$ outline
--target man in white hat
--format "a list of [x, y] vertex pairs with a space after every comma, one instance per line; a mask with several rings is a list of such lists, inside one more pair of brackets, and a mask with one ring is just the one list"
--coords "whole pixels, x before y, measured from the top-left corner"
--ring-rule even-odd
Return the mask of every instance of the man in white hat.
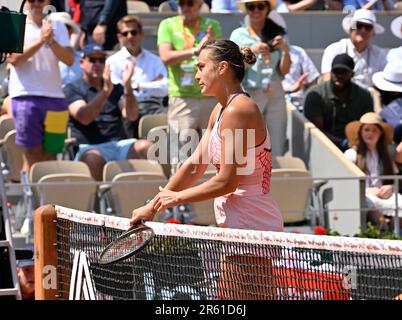
[[394, 60], [387, 63], [384, 71], [375, 73], [372, 80], [374, 84], [382, 93], [382, 98], [384, 106], [380, 114], [384, 121], [390, 124], [394, 129], [394, 139], [397, 144], [402, 140], [402, 60]]
[[[402, 15], [393, 20], [391, 23], [390, 28], [395, 37], [402, 39]], [[397, 48], [391, 49], [388, 53], [387, 57], [387, 61], [389, 62], [393, 60], [402, 60], [402, 45]]]
[[381, 48], [371, 43], [376, 34], [384, 33], [384, 28], [376, 22], [376, 18], [374, 13], [365, 9], [360, 9], [355, 11], [352, 17], [348, 16], [343, 19], [342, 25], [345, 32], [349, 33], [349, 38], [344, 38], [337, 42], [330, 44], [325, 50], [322, 58], [321, 71], [326, 81], [330, 77], [331, 65], [333, 59], [337, 54], [345, 53], [352, 57], [355, 63], [354, 75], [352, 79], [354, 82], [366, 88], [373, 86], [372, 79], [373, 74], [384, 69], [386, 62], [386, 52]]

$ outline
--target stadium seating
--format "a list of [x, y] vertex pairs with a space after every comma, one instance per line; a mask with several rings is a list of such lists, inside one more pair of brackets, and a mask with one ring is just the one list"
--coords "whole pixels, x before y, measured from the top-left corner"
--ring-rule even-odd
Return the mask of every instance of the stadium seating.
[[[163, 169], [156, 161], [139, 159], [129, 159], [131, 160], [114, 161], [108, 162], [105, 166], [103, 172], [103, 180], [106, 184], [100, 187], [101, 213], [113, 213], [119, 216], [130, 217], [134, 209], [144, 205], [147, 200], [151, 200], [159, 191], [159, 186], [164, 186], [167, 182]], [[157, 215], [154, 220], [159, 220]]]
[[89, 211], [93, 211], [96, 192], [96, 186], [90, 172], [89, 168], [84, 162], [74, 161], [54, 160], [56, 161], [46, 161], [35, 163], [31, 168], [29, 174], [29, 183], [37, 183], [39, 186], [31, 187], [32, 195], [25, 193], [26, 197], [33, 196], [34, 207], [50, 203], [60, 205], [79, 210]]

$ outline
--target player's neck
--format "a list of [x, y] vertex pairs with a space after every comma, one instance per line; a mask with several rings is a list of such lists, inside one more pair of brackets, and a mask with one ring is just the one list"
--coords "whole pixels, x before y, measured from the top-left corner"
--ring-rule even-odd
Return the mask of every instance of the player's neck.
[[226, 85], [224, 89], [219, 91], [222, 93], [217, 96], [217, 100], [219, 101], [223, 108], [226, 108], [231, 102], [236, 95], [243, 92], [242, 88], [241, 87], [238, 83], [234, 83], [232, 84]]

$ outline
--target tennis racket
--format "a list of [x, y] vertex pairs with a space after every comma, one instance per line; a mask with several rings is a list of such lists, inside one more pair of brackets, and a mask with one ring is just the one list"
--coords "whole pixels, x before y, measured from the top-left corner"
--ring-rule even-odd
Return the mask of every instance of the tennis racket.
[[104, 265], [115, 263], [128, 258], [137, 253], [143, 250], [153, 238], [155, 234], [154, 233], [153, 229], [145, 225], [143, 221], [139, 225], [131, 227], [112, 242], [103, 250], [98, 259], [99, 264]]

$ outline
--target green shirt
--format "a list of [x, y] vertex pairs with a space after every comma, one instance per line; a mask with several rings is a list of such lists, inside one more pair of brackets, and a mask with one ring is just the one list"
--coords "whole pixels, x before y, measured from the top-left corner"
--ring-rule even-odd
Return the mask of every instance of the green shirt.
[[[195, 78], [197, 60], [195, 56], [178, 64], [174, 64], [168, 65], [169, 89], [169, 96], [186, 97], [202, 97], [199, 85]], [[179, 16], [175, 16], [161, 21], [158, 31], [158, 46], [166, 43], [171, 44], [173, 49], [178, 51], [185, 50], [185, 43], [183, 33], [183, 26]], [[219, 23], [217, 20], [204, 17], [200, 17], [199, 31], [196, 33], [194, 47], [197, 47], [200, 41], [206, 34], [208, 26], [211, 25], [215, 33], [217, 39], [221, 38], [221, 28]], [[187, 81], [183, 86], [183, 78], [186, 77], [192, 79], [189, 86]], [[192, 35], [192, 30], [185, 26], [185, 31], [189, 36]]]

